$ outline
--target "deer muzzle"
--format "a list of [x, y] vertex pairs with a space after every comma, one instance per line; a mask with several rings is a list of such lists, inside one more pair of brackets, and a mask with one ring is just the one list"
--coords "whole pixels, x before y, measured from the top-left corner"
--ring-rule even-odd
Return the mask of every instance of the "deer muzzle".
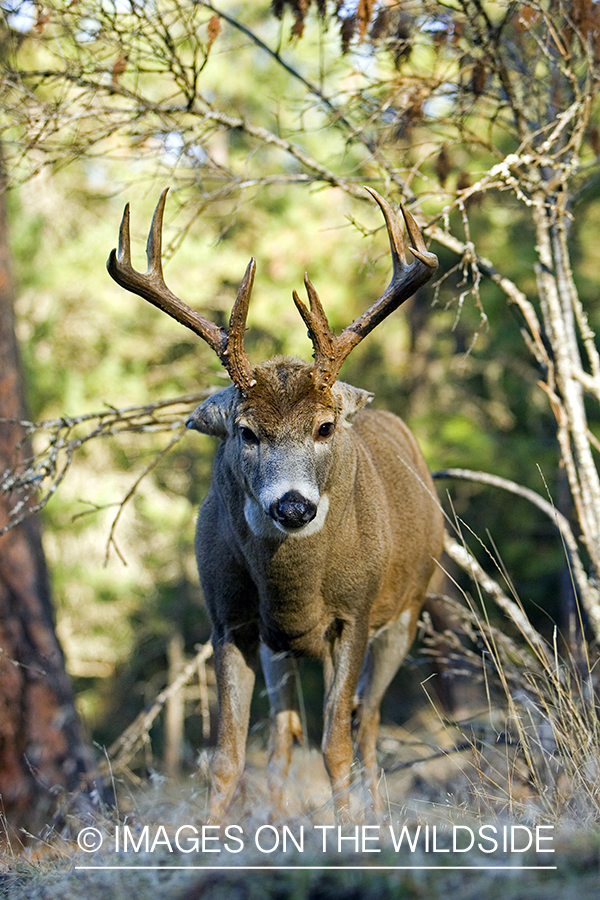
[[313, 520], [317, 513], [317, 504], [303, 496], [299, 491], [293, 490], [287, 492], [280, 498], [276, 500], [271, 504], [269, 512], [273, 520], [287, 529], [293, 529], [302, 528]]

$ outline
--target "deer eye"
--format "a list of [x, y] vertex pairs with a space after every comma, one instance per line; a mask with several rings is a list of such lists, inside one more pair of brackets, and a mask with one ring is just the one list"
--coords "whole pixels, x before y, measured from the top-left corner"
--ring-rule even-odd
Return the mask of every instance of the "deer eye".
[[317, 437], [325, 439], [329, 437], [333, 434], [334, 428], [334, 422], [323, 422], [320, 426], [317, 432]]
[[252, 429], [247, 426], [242, 426], [240, 430], [241, 430], [241, 436], [244, 443], [249, 444], [256, 445], [259, 443], [259, 439]]

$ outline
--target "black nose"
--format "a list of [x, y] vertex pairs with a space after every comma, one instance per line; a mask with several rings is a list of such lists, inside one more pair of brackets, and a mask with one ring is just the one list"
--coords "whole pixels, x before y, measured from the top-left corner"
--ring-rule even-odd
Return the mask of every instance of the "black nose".
[[274, 501], [270, 508], [270, 515], [277, 522], [287, 528], [299, 528], [307, 524], [315, 518], [317, 510], [316, 504], [302, 496], [298, 491], [289, 491], [278, 500]]

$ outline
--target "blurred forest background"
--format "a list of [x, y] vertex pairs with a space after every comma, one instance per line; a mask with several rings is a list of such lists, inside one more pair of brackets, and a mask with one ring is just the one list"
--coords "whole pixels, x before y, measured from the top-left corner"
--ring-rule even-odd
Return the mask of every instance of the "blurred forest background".
[[[81, 719], [98, 746], [110, 746], [181, 665], [211, 634], [199, 591], [193, 549], [195, 512], [208, 487], [214, 443], [183, 430], [182, 422], [206, 390], [225, 385], [226, 376], [211, 350], [157, 310], [114, 285], [104, 269], [126, 200], [131, 203], [134, 264], [143, 269], [143, 245], [159, 193], [171, 185], [164, 228], [165, 275], [171, 290], [221, 324], [225, 322], [250, 254], [259, 263], [246, 343], [252, 360], [283, 352], [308, 358], [311, 347], [290, 296], [307, 270], [336, 329], [346, 325], [378, 296], [391, 270], [387, 242], [378, 211], [359, 188], [366, 183], [413, 211], [440, 263], [439, 276], [353, 352], [340, 377], [376, 394], [375, 404], [401, 415], [414, 431], [433, 472], [456, 467], [498, 475], [552, 501], [575, 538], [522, 496], [470, 480], [439, 481], [440, 495], [451, 523], [459, 520], [473, 553], [519, 599], [542, 638], [552, 642], [557, 625], [573, 658], [581, 657], [581, 629], [595, 639], [600, 618], [596, 573], [600, 552], [600, 483], [598, 478], [600, 367], [593, 337], [600, 324], [600, 181], [597, 91], [600, 68], [600, 15], [592, 0], [523, 3], [504, 0], [403, 0], [233, 2], [102, 0], [38, 3], [31, 0], [3, 0], [0, 4], [0, 118], [6, 233], [14, 276], [15, 331], [21, 354], [26, 403], [3, 478], [6, 534], [0, 538], [0, 555], [32, 506], [39, 506], [56, 624]], [[208, 737], [196, 696], [187, 719], [184, 763], [191, 767]], [[164, 727], [158, 719], [144, 763], [161, 768], [164, 755]]]

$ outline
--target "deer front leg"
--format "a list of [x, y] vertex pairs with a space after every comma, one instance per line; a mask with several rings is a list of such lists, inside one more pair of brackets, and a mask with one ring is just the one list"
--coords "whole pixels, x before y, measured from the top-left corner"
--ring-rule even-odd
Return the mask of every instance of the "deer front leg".
[[218, 691], [219, 711], [217, 747], [213, 758], [210, 806], [210, 819], [217, 822], [221, 819], [229, 806], [243, 771], [251, 700], [255, 678], [258, 639], [241, 646], [229, 639], [213, 638], [214, 652], [214, 665]]
[[324, 659], [325, 698], [322, 749], [325, 765], [331, 782], [336, 818], [342, 822], [350, 820], [350, 772], [353, 754], [351, 726], [354, 697], [359, 674], [367, 643], [367, 623], [354, 622], [350, 623], [339, 620], [335, 624], [335, 635], [329, 644], [329, 650]]
[[284, 786], [289, 770], [294, 739], [303, 740], [302, 728], [296, 706], [296, 663], [288, 654], [272, 652], [266, 645], [261, 643], [260, 650], [262, 663], [271, 709], [271, 724], [269, 744], [269, 788], [273, 818], [279, 818], [283, 812], [282, 802]]
[[358, 751], [363, 765], [363, 780], [373, 815], [378, 818], [383, 811], [381, 795], [378, 789], [378, 767], [376, 753], [376, 746], [380, 716], [380, 707], [384, 694], [407, 653], [414, 639], [420, 608], [420, 603], [414, 603], [402, 612], [397, 620], [374, 635], [369, 643], [364, 659], [357, 688], [355, 704], [355, 715], [358, 727], [356, 739]]

